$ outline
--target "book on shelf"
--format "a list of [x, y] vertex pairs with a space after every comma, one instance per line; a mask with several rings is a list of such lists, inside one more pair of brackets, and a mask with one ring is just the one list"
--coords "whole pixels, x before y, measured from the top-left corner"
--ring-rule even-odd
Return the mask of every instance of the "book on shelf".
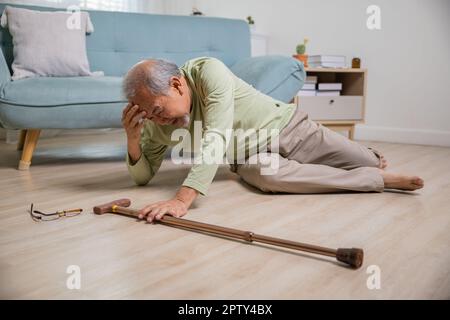
[[306, 82], [302, 85], [304, 86], [300, 89], [303, 90], [315, 90], [316, 88], [316, 84], [314, 83], [308, 83]]
[[317, 91], [316, 94], [316, 96], [340, 96], [340, 91]]
[[312, 62], [308, 62], [308, 66], [312, 68], [345, 68], [348, 66], [344, 63], [337, 63], [331, 62], [333, 63], [323, 62], [314, 63]]
[[344, 62], [345, 64], [346, 58], [346, 57], [342, 55], [312, 55], [308, 56], [308, 63], [309, 61], [314, 62]]
[[308, 57], [308, 65], [311, 67], [342, 68], [346, 67], [346, 57], [342, 55], [313, 55]]
[[342, 90], [342, 83], [319, 83], [318, 86], [318, 90], [324, 91], [329, 90], [335, 91]]
[[297, 96], [316, 96], [316, 90], [300, 90], [297, 94]]
[[306, 83], [316, 84], [318, 81], [318, 77], [316, 76], [306, 76], [305, 84]]

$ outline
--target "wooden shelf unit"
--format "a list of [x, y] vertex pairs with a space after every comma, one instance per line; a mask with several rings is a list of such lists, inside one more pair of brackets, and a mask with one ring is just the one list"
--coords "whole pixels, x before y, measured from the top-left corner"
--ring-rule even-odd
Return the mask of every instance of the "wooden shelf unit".
[[308, 113], [311, 119], [335, 131], [347, 131], [350, 139], [354, 139], [354, 129], [356, 124], [365, 122], [365, 109], [367, 86], [367, 69], [343, 68], [305, 68], [307, 76], [318, 76], [318, 83], [342, 83], [341, 96], [296, 96], [294, 102]]

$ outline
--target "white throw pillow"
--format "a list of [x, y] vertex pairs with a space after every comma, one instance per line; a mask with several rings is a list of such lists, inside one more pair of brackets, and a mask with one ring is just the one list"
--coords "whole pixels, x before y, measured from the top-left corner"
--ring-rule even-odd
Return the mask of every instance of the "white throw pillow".
[[8, 28], [13, 40], [13, 52], [14, 60], [12, 66], [13, 74], [12, 79], [16, 80], [29, 77], [42, 76], [90, 76], [95, 74], [90, 71], [86, 50], [86, 33], [93, 32], [93, 27], [87, 12], [45, 12], [6, 6], [1, 18], [1, 27]]

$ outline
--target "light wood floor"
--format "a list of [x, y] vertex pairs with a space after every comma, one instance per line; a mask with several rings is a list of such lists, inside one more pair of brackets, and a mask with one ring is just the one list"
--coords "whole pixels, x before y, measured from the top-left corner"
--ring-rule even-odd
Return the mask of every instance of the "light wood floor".
[[[323, 195], [273, 195], [263, 194], [244, 184], [225, 167], [220, 169], [207, 197], [199, 199], [187, 217], [191, 219], [324, 246], [337, 247], [362, 247], [365, 251], [365, 264], [357, 271], [340, 266], [330, 259], [257, 245], [242, 244], [238, 242], [158, 225], [149, 225], [130, 218], [111, 215], [95, 216], [90, 209], [95, 205], [123, 197], [132, 198], [132, 207], [139, 208], [145, 204], [170, 197], [188, 172], [188, 167], [175, 167], [167, 160], [153, 181], [147, 187], [135, 187], [129, 177], [123, 159], [125, 148], [124, 136], [120, 132], [97, 135], [65, 136], [39, 141], [30, 172], [16, 171], [19, 154], [13, 145], [0, 144], [0, 298], [132, 298], [245, 299], [250, 298], [273, 299], [326, 298], [378, 299], [383, 298], [450, 298], [450, 148], [380, 143], [364, 143], [383, 151], [389, 162], [389, 170], [420, 174], [425, 180], [425, 188], [415, 193], [387, 192], [381, 194], [347, 193]], [[78, 207], [86, 209], [82, 216], [44, 223], [31, 221], [28, 211], [31, 202], [44, 211]], [[81, 290], [66, 289], [66, 267], [77, 264], [81, 269]], [[381, 290], [369, 290], [366, 285], [367, 278], [366, 267], [377, 264], [381, 271]]]

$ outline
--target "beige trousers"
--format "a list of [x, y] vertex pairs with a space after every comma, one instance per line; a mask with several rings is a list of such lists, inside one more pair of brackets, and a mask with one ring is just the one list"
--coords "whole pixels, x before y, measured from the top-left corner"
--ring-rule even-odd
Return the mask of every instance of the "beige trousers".
[[[265, 192], [308, 193], [325, 193], [343, 191], [371, 191], [382, 192], [384, 188], [383, 179], [378, 169], [379, 163], [379, 157], [378, 152], [361, 145], [325, 127], [310, 120], [305, 112], [298, 108], [297, 109], [287, 126], [281, 130], [277, 152], [272, 152], [269, 146], [267, 153], [253, 155], [243, 164], [237, 164], [234, 170], [244, 181]], [[261, 160], [263, 156], [276, 157], [278, 168], [273, 174], [261, 174], [266, 162]]]

